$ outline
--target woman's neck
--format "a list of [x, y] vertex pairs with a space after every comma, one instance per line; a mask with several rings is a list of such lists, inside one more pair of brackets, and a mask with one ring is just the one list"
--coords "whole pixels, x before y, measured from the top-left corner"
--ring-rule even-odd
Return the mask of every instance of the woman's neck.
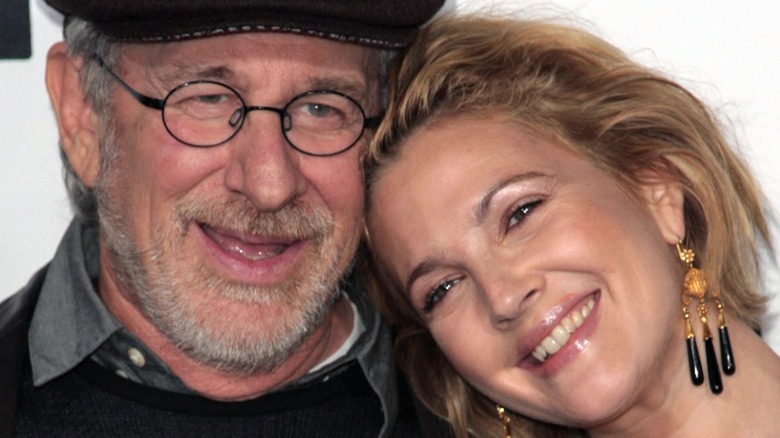
[[[749, 326], [733, 317], [727, 322], [736, 364], [736, 373], [730, 376], [722, 375], [724, 391], [717, 395], [712, 393], [707, 382], [695, 387], [690, 380], [686, 363], [679, 372], [667, 377], [653, 387], [650, 383], [646, 396], [635, 404], [633, 408], [613, 421], [590, 431], [591, 436], [598, 437], [624, 436], [641, 437], [689, 437], [693, 436], [728, 437], [749, 435], [753, 437], [774, 436], [780, 431], [780, 359], [763, 340], [758, 337]], [[716, 354], [720, 357], [717, 332], [713, 332]], [[703, 347], [699, 339], [699, 349], [706, 369]], [[682, 338], [679, 349], [683, 348]]]

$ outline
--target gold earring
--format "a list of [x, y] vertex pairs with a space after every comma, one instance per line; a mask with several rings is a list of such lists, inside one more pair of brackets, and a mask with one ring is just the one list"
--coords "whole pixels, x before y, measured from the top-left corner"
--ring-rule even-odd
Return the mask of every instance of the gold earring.
[[[681, 243], [677, 243], [677, 250], [680, 258], [687, 266], [687, 271], [684, 277], [682, 294], [683, 314], [685, 320], [686, 344], [691, 380], [696, 385], [700, 385], [704, 379], [702, 367], [690, 318], [689, 306], [694, 298], [698, 300], [696, 308], [703, 327], [703, 335], [707, 365], [707, 375], [711, 390], [715, 395], [722, 392], [723, 386], [711, 335], [708, 324], [708, 308], [705, 298], [708, 291], [708, 287], [704, 272], [694, 267], [695, 251], [683, 247]], [[735, 370], [734, 361], [724, 315], [722, 304], [714, 290], [713, 294], [719, 313], [719, 331], [722, 363], [724, 374], [731, 375]]]
[[496, 410], [498, 415], [503, 424], [503, 430], [505, 438], [512, 438], [511, 431], [511, 421], [510, 417], [506, 413], [505, 409], [503, 406], [496, 404]]

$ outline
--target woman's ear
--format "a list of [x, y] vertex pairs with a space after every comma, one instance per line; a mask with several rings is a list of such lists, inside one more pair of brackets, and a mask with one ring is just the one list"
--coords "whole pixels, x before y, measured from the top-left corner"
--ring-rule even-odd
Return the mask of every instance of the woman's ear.
[[66, 43], [60, 42], [51, 47], [47, 55], [46, 74], [46, 85], [58, 125], [60, 145], [74, 170], [82, 182], [88, 187], [93, 187], [99, 171], [99, 144], [95, 130], [92, 107], [84, 94], [79, 77], [79, 73], [85, 61], [82, 57], [69, 58]]
[[669, 173], [661, 173], [653, 171], [648, 171], [643, 174], [640, 192], [650, 212], [653, 216], [659, 229], [667, 242], [672, 245], [678, 243], [685, 237], [684, 192], [681, 183]]

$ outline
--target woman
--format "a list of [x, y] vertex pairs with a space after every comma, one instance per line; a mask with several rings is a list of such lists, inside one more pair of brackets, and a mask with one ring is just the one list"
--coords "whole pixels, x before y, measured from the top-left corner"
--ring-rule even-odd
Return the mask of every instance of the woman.
[[420, 397], [433, 411], [450, 420], [458, 436], [505, 436], [504, 425], [511, 422], [514, 436], [745, 436], [774, 435], [780, 427], [780, 360], [756, 334], [764, 300], [757, 292], [757, 241], [769, 241], [761, 195], [745, 164], [728, 148], [712, 115], [699, 100], [679, 85], [635, 63], [609, 44], [580, 30], [547, 23], [454, 16], [434, 22], [406, 52], [398, 69], [387, 114], [368, 157], [368, 232], [377, 267], [380, 305], [399, 330], [395, 352]]

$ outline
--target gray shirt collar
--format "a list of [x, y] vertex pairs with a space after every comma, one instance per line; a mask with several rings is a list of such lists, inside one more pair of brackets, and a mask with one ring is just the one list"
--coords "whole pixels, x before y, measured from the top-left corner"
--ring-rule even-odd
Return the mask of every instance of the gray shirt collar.
[[29, 334], [29, 340], [34, 385], [41, 385], [67, 372], [91, 354], [122, 326], [105, 308], [95, 290], [92, 279], [97, 279], [99, 271], [98, 229], [81, 227], [77, 221], [72, 221], [51, 263], [42, 287], [39, 300], [34, 311]]
[[[187, 393], [191, 391], [169, 370], [167, 366], [121, 325], [107, 310], [98, 296], [95, 285], [99, 274], [99, 240], [97, 227], [85, 226], [75, 219], [69, 227], [50, 265], [31, 323], [29, 341], [34, 385], [42, 385], [69, 371], [88, 357], [105, 367], [137, 382], [165, 390]], [[398, 415], [396, 377], [391, 358], [391, 342], [389, 330], [365, 295], [361, 287], [353, 281], [344, 287], [346, 293], [355, 305], [366, 329], [345, 356], [315, 372], [309, 374], [279, 390], [327, 379], [334, 373], [339, 373], [345, 363], [356, 359], [370, 384], [381, 400], [386, 423], [380, 436], [387, 434]], [[138, 356], [139, 352], [144, 363], [141, 368], [136, 363]]]

